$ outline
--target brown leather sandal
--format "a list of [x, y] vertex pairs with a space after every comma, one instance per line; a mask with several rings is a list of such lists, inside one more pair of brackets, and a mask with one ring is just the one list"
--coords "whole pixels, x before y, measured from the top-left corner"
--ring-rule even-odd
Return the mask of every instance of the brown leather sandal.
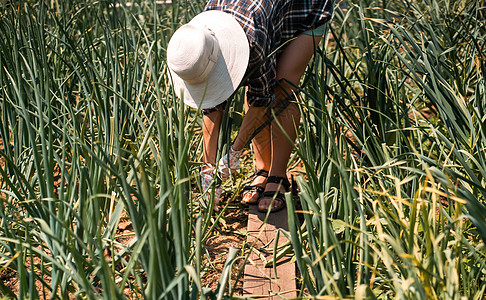
[[[253, 205], [258, 203], [261, 196], [264, 191], [264, 187], [257, 185], [248, 185], [243, 188], [241, 192], [241, 196], [242, 198], [241, 203], [245, 205]], [[268, 177], [268, 171], [260, 169], [257, 169], [255, 172], [253, 177], [251, 181], [252, 181], [257, 177], [259, 176], [264, 177]], [[258, 194], [258, 198], [254, 201], [244, 201], [244, 194], [247, 193], [254, 193]]]
[[[285, 195], [279, 191], [266, 191], [261, 194], [260, 199], [265, 197], [272, 198], [273, 200], [271, 209], [271, 213], [279, 211], [286, 207]], [[267, 184], [270, 183], [276, 183], [284, 187], [286, 192], [290, 192], [290, 183], [287, 178], [283, 177], [275, 176], [269, 176], [267, 180]], [[261, 209], [259, 206], [258, 211], [266, 213], [269, 209]], [[279, 206], [275, 204], [281, 203]]]

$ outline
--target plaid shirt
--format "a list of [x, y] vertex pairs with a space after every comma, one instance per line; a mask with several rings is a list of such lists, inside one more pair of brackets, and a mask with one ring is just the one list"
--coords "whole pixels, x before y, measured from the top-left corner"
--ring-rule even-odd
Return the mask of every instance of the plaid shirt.
[[290, 39], [305, 31], [319, 26], [330, 20], [333, 10], [334, 0], [209, 0], [204, 10], [219, 10], [233, 15], [243, 28], [249, 40], [250, 56], [247, 72], [250, 76], [244, 84], [248, 86], [247, 99], [249, 104], [255, 106], [270, 106], [273, 102], [275, 97], [276, 71], [276, 58], [281, 51], [277, 51], [277, 55], [270, 55], [283, 44]]

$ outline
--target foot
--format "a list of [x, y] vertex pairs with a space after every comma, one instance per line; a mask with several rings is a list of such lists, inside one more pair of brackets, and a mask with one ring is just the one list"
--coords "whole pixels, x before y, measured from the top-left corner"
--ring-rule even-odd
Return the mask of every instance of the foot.
[[265, 191], [260, 198], [258, 205], [258, 210], [261, 212], [267, 212], [271, 206], [271, 212], [275, 212], [283, 209], [286, 205], [284, 193], [290, 191], [290, 183], [286, 177], [270, 176], [267, 180]]
[[259, 200], [261, 195], [264, 191], [267, 180], [268, 175], [268, 171], [262, 170], [257, 170], [250, 185], [247, 186], [242, 190], [241, 195], [242, 198], [241, 203], [246, 205], [250, 205], [257, 204]]

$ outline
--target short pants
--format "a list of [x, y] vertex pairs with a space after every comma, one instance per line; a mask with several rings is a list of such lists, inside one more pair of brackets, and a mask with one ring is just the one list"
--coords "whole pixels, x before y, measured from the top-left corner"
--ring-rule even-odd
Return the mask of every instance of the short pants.
[[322, 36], [324, 35], [325, 27], [326, 24], [324, 24], [314, 29], [308, 30], [303, 32], [303, 34], [310, 35], [318, 36]]

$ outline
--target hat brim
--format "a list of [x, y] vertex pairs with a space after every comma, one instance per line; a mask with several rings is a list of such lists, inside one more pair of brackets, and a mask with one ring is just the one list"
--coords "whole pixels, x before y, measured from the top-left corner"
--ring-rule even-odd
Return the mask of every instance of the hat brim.
[[248, 40], [245, 33], [240, 25], [232, 15], [219, 11], [207, 11], [198, 15], [189, 22], [198, 26], [206, 26], [214, 32], [219, 44], [219, 48], [218, 59], [212, 70], [205, 81], [197, 84], [190, 84], [186, 82], [171, 70], [171, 74], [176, 95], [183, 99], [184, 103], [191, 107], [204, 109], [214, 107], [222, 103], [230, 97], [238, 87], [247, 69], [249, 57], [249, 47]]

